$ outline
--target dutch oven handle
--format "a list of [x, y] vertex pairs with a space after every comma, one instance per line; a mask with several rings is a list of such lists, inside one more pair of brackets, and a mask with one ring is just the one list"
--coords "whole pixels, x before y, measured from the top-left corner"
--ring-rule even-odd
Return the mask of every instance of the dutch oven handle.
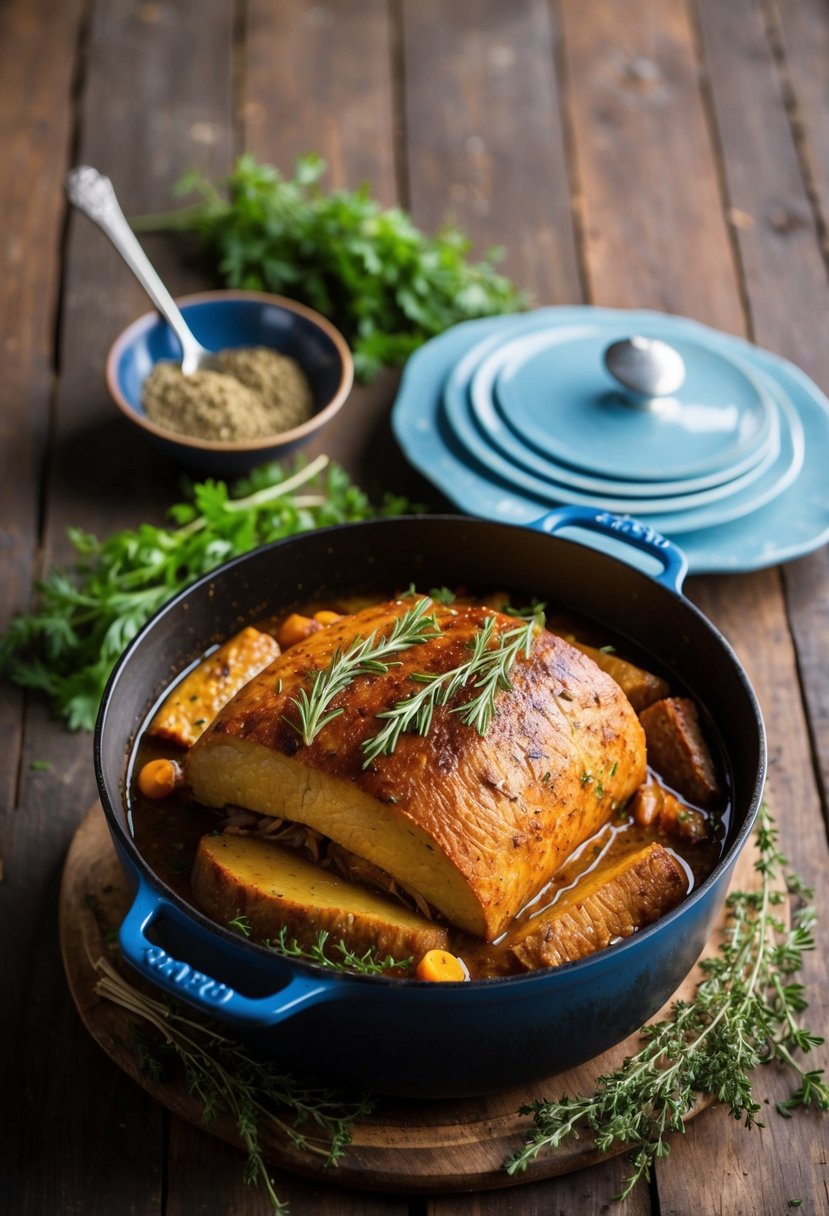
[[291, 1017], [300, 1010], [339, 995], [344, 982], [337, 976], [327, 977], [323, 983], [313, 977], [295, 975], [277, 992], [258, 998], [248, 997], [170, 955], [161, 947], [151, 942], [145, 933], [160, 913], [176, 917], [175, 909], [140, 878], [136, 896], [120, 928], [119, 941], [124, 958], [144, 977], [176, 998], [186, 1001], [208, 1016], [215, 1016], [220, 1009], [222, 1020], [237, 1027], [253, 1029], [274, 1025]]
[[582, 528], [620, 541], [644, 552], [657, 560], [662, 566], [662, 571], [652, 576], [656, 582], [679, 594], [688, 568], [688, 559], [681, 549], [650, 526], [628, 515], [621, 515], [582, 506], [565, 506], [551, 511], [529, 525], [531, 529], [554, 535], [571, 528]]

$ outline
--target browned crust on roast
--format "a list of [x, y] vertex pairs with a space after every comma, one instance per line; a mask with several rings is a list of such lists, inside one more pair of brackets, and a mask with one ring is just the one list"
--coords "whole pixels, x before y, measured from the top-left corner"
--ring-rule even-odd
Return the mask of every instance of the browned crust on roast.
[[[484, 739], [447, 707], [436, 711], [428, 738], [402, 735], [394, 754], [380, 757], [364, 770], [361, 744], [383, 726], [374, 716], [421, 687], [407, 678], [412, 671], [445, 672], [468, 658], [467, 644], [489, 616], [495, 617], [497, 635], [516, 627], [516, 618], [479, 607], [434, 605], [444, 636], [399, 654], [400, 664], [386, 675], [358, 678], [333, 705], [344, 710], [306, 747], [290, 723], [298, 718], [292, 699], [329, 660], [334, 649], [376, 629], [387, 633], [394, 619], [413, 605], [408, 599], [384, 604], [339, 621], [292, 647], [234, 698], [206, 733], [191, 756], [232, 736], [282, 755], [337, 782], [349, 783], [420, 830], [462, 875], [482, 910], [481, 936], [495, 937], [578, 844], [594, 833], [633, 792], [645, 777], [644, 733], [631, 706], [615, 682], [569, 643], [544, 630], [535, 640], [530, 659], [519, 659], [512, 672], [512, 688], [499, 695], [498, 711]], [[291, 808], [283, 808], [275, 791], [272, 813], [294, 817]], [[380, 864], [394, 874], [393, 864], [384, 858]], [[460, 702], [474, 694], [466, 688]]]
[[667, 696], [670, 690], [667, 682], [657, 675], [630, 662], [613, 653], [589, 646], [578, 641], [573, 641], [575, 646], [595, 661], [597, 665], [618, 683], [638, 713], [658, 700]]

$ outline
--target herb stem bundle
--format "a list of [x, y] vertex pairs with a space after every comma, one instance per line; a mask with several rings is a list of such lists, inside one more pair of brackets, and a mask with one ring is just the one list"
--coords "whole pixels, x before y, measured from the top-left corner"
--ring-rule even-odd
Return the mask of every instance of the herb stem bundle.
[[791, 980], [802, 964], [803, 953], [814, 948], [814, 911], [806, 904], [796, 908], [788, 928], [774, 910], [787, 896], [775, 886], [784, 875], [788, 893], [807, 900], [811, 894], [792, 873], [782, 873], [788, 864], [777, 846], [777, 833], [766, 805], [760, 809], [758, 835], [760, 891], [735, 892], [727, 899], [730, 927], [717, 955], [700, 963], [705, 976], [691, 1002], [676, 1001], [668, 1017], [643, 1029], [644, 1047], [611, 1073], [600, 1078], [595, 1094], [551, 1101], [537, 1100], [520, 1111], [534, 1117], [524, 1147], [504, 1164], [510, 1175], [523, 1170], [542, 1151], [555, 1149], [567, 1139], [588, 1130], [602, 1152], [628, 1146], [633, 1167], [618, 1198], [625, 1199], [640, 1178], [650, 1178], [654, 1161], [669, 1154], [668, 1133], [684, 1131], [684, 1120], [701, 1094], [712, 1094], [729, 1105], [732, 1115], [748, 1127], [763, 1126], [756, 1117], [761, 1105], [753, 1100], [750, 1073], [758, 1064], [776, 1061], [794, 1073], [799, 1084], [789, 1099], [777, 1107], [786, 1118], [799, 1106], [829, 1110], [829, 1087], [821, 1069], [806, 1070], [794, 1056], [795, 1050], [807, 1052], [824, 1041], [800, 1024], [797, 1017], [806, 1007], [802, 985]]
[[[141, 1034], [134, 1041], [141, 1068], [157, 1080], [162, 1078], [166, 1056], [172, 1056], [183, 1066], [189, 1092], [196, 1095], [202, 1104], [202, 1118], [207, 1124], [222, 1115], [230, 1115], [247, 1153], [245, 1181], [262, 1183], [275, 1213], [286, 1216], [287, 1208], [276, 1195], [260, 1144], [260, 1127], [270, 1127], [299, 1149], [323, 1156], [326, 1166], [338, 1163], [350, 1142], [353, 1121], [373, 1108], [371, 1099], [346, 1100], [330, 1088], [316, 1088], [301, 1083], [291, 1075], [279, 1073], [272, 1062], [259, 1059], [209, 1025], [193, 1019], [167, 1001], [148, 996], [131, 985], [106, 959], [100, 958], [93, 964], [100, 975], [95, 992], [149, 1025], [163, 1037], [162, 1045]], [[291, 1118], [282, 1118], [277, 1111], [285, 1111]], [[315, 1133], [303, 1129], [309, 1126], [319, 1129]]]

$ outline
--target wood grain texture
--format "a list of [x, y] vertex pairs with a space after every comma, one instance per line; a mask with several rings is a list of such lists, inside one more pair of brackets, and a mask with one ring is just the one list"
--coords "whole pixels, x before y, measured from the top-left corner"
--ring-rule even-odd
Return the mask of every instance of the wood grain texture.
[[501, 267], [540, 303], [567, 304], [581, 299], [556, 72], [556, 34], [549, 7], [539, 0], [514, 5], [485, 0], [448, 5], [436, 0], [410, 0], [403, 4], [402, 42], [405, 60], [405, 124], [410, 206], [417, 222], [430, 231], [453, 219], [472, 237], [479, 251], [496, 244], [507, 250]]
[[[772, 116], [749, 117], [750, 74], [762, 92], [776, 87], [770, 63], [758, 71], [762, 43], [745, 52], [745, 78], [740, 77], [740, 5], [704, 3], [702, 61], [688, 11], [683, 5], [639, 0], [634, 5], [587, 7], [563, 0], [567, 92], [586, 218], [585, 257], [595, 301], [667, 308], [738, 333], [748, 329], [741, 300], [774, 297], [767, 308], [784, 312], [782, 301], [797, 293], [793, 281], [785, 294], [767, 277], [736, 275], [746, 262], [732, 258], [723, 209], [739, 202], [731, 193], [725, 198], [717, 150], [722, 140], [727, 184], [734, 160], [745, 166], [753, 155], [745, 131], [726, 144], [718, 117], [722, 108], [725, 123], [757, 125], [757, 140]], [[800, 863], [810, 849], [814, 860], [805, 867], [806, 878], [814, 878], [826, 865], [825, 846], [798, 683], [797, 658], [778, 571], [765, 571], [736, 578], [693, 579], [687, 593], [724, 632], [747, 667], [765, 715], [771, 746], [771, 783], [779, 801], [784, 845]], [[793, 1196], [799, 1168], [793, 1163], [814, 1129], [808, 1118], [796, 1126], [777, 1120], [773, 1137], [744, 1136], [738, 1148], [722, 1137], [720, 1121], [693, 1129], [699, 1152], [690, 1155], [685, 1141], [657, 1169], [660, 1210], [686, 1211], [690, 1194], [701, 1211], [721, 1209], [721, 1175], [731, 1175], [737, 1151], [741, 1174], [753, 1179], [752, 1192], [777, 1211]], [[825, 1025], [823, 963], [813, 954], [804, 969], [816, 993], [810, 1019], [815, 1026]], [[764, 1096], [783, 1097], [779, 1075], [763, 1072], [756, 1082]], [[701, 80], [709, 81], [716, 120], [712, 128]], [[635, 182], [642, 210], [634, 202], [629, 182]], [[744, 5], [743, 24], [757, 34]], [[614, 200], [623, 194], [627, 205], [620, 209]], [[742, 1211], [738, 1192], [733, 1210]]]
[[[72, 50], [79, 36], [83, 7], [81, 0], [65, 3], [55, 15], [48, 0], [18, 0], [0, 7], [0, 138], [3, 144], [3, 172], [0, 178], [0, 203], [5, 231], [0, 246], [0, 348], [4, 367], [0, 401], [0, 553], [4, 573], [0, 586], [0, 629], [4, 628], [11, 615], [28, 607], [37, 566], [39, 531], [39, 488], [48, 439], [53, 373], [53, 336], [57, 313], [60, 272], [59, 257], [63, 211], [61, 188], [73, 129], [70, 96], [73, 68]], [[12, 754], [20, 753], [23, 695], [5, 682], [0, 688], [0, 732]], [[17, 765], [8, 765], [0, 778], [0, 807], [11, 808], [16, 800]]]
[[715, 154], [700, 92], [688, 12], [683, 0], [630, 0], [624, 5], [561, 0], [567, 110], [573, 135], [587, 277], [591, 302], [609, 306], [651, 308], [686, 315], [736, 334], [743, 331], [744, 323], [729, 236], [722, 209]]
[[[788, 0], [783, 4], [775, 2], [770, 4], [770, 21], [789, 121], [809, 202], [813, 208], [824, 264], [829, 256], [829, 123], [826, 118], [829, 111], [829, 8], [820, 0]], [[829, 642], [829, 552], [826, 548], [786, 567], [784, 574], [790, 616], [798, 651], [800, 671], [807, 704], [816, 770], [819, 776], [825, 818], [829, 824], [829, 688], [820, 675], [825, 671]], [[802, 322], [818, 333], [811, 371], [825, 392], [829, 392], [829, 353], [820, 336], [824, 333], [826, 302], [816, 317], [799, 315], [792, 324], [795, 331]], [[797, 267], [786, 266], [786, 290], [797, 294]], [[816, 243], [807, 250], [813, 276], [819, 278]], [[780, 350], [787, 351], [788, 328], [771, 339], [782, 343]]]
[[[829, 45], [829, 10], [804, 4], [784, 5], [779, 14], [787, 51], [793, 42], [796, 57], [779, 72], [762, 5], [745, 0], [722, 6], [699, 0], [700, 27], [708, 65], [713, 108], [725, 157], [724, 174], [728, 192], [744, 218], [736, 228], [755, 340], [799, 364], [825, 392], [829, 392], [829, 283], [808, 181], [813, 173], [818, 213], [827, 214], [829, 181], [820, 170], [829, 123], [816, 109], [827, 87], [827, 73], [809, 72], [820, 49]], [[797, 641], [800, 673], [809, 710], [815, 768], [820, 777], [824, 808], [829, 794], [829, 694], [825, 674], [829, 642], [829, 554], [825, 548], [784, 568], [791, 626]], [[787, 92], [797, 103], [792, 115]]]
[[[568, 1073], [484, 1098], [435, 1102], [381, 1099], [373, 1112], [355, 1124], [352, 1144], [336, 1170], [325, 1170], [320, 1160], [292, 1146], [283, 1135], [261, 1128], [262, 1149], [273, 1164], [322, 1181], [330, 1179], [343, 1186], [398, 1192], [430, 1192], [498, 1189], [569, 1174], [604, 1158], [587, 1137], [567, 1143], [553, 1153], [543, 1154], [514, 1180], [503, 1171], [503, 1162], [520, 1147], [529, 1121], [518, 1113], [520, 1106], [542, 1096], [591, 1092], [598, 1077], [616, 1067], [639, 1046], [635, 1033], [614, 1049]], [[187, 1091], [183, 1077], [173, 1074], [159, 1082], [142, 1073], [132, 1043], [135, 1021], [119, 1007], [97, 995], [95, 960], [111, 953], [107, 943], [129, 907], [129, 896], [100, 807], [92, 807], [75, 834], [64, 868], [60, 900], [61, 951], [71, 992], [82, 1021], [96, 1041], [124, 1072], [174, 1113], [172, 1142], [192, 1139], [182, 1131], [180, 1120], [201, 1123], [201, 1101]], [[747, 890], [756, 887], [755, 853], [748, 847], [737, 863], [733, 884]], [[197, 1204], [206, 1183], [184, 1157], [170, 1169], [177, 1188], [190, 1179]], [[208, 1128], [213, 1134], [238, 1146], [238, 1132], [232, 1120], [219, 1116]], [[695, 969], [672, 998], [689, 998], [701, 976]], [[713, 953], [725, 924], [723, 916], [705, 951]], [[602, 1169], [602, 1184], [623, 1177], [617, 1169]], [[700, 1114], [709, 1102], [702, 1098], [689, 1117]], [[584, 1194], [581, 1182], [572, 1193]]]
[[[243, 83], [240, 109], [245, 148], [288, 175], [298, 155], [314, 151], [326, 160], [328, 171], [322, 183], [323, 189], [367, 187], [383, 207], [398, 203], [397, 171], [399, 143], [393, 83], [393, 23], [385, 0], [342, 0], [320, 4], [305, 0], [248, 0]], [[321, 453], [330, 454], [346, 467], [358, 483], [378, 499], [387, 489], [438, 507], [445, 501], [406, 463], [390, 432], [388, 417], [400, 374], [386, 371], [370, 384], [355, 386], [344, 409], [305, 450], [309, 458]]]
[[776, 44], [776, 58], [794, 127], [793, 131], [812, 184], [812, 201], [821, 218], [824, 254], [829, 254], [827, 227], [829, 223], [829, 94], [829, 10], [823, 0], [767, 0], [767, 9]]
[[825, 338], [829, 321], [829, 291], [813, 213], [786, 108], [783, 83], [777, 71], [761, 0], [732, 0], [724, 5], [712, 0], [697, 0], [701, 40], [718, 138], [723, 151], [723, 174], [729, 205], [740, 214], [734, 229], [742, 266], [754, 340], [797, 363], [825, 389], [829, 389], [829, 350]]
[[283, 174], [290, 174], [297, 156], [313, 152], [323, 157], [328, 167], [327, 188], [355, 188], [369, 182], [372, 194], [388, 207], [397, 200], [394, 153], [394, 102], [392, 84], [391, 29], [386, 0], [248, 0], [247, 8], [245, 91], [241, 109], [246, 149], [265, 161], [275, 164]]
[[[11, 1090], [20, 1094], [17, 1119], [27, 1171], [13, 1180], [26, 1191], [9, 1209], [22, 1212], [154, 1213], [160, 1210], [162, 1190], [161, 1117], [151, 1103], [125, 1100], [122, 1078], [91, 1055], [62, 984], [55, 929], [60, 860], [94, 786], [90, 740], [53, 721], [43, 704], [32, 700], [25, 716], [18, 812], [11, 818], [3, 845], [5, 873], [2, 896], [14, 913], [14, 930], [4, 948], [6, 965], [19, 982], [14, 1023], [4, 1032], [3, 1043], [14, 1050]], [[60, 123], [77, 119], [77, 161], [91, 163], [111, 175], [127, 213], [169, 206], [169, 185], [189, 162], [224, 171], [230, 158], [230, 10], [224, 0], [182, 3], [117, 1], [90, 6], [77, 115], [69, 87], [74, 55], [61, 19], [55, 28], [56, 68], [67, 82], [66, 95], [52, 107]], [[83, 216], [71, 216], [65, 255], [52, 456], [47, 472], [43, 558], [46, 565], [65, 560], [69, 551], [64, 533], [70, 523], [104, 536], [120, 525], [160, 516], [177, 483], [178, 471], [162, 464], [117, 417], [103, 385], [104, 354], [121, 327], [149, 307], [145, 297], [104, 237]], [[175, 292], [199, 282], [159, 241], [149, 251]], [[57, 8], [50, 4], [41, 16], [40, 50]], [[60, 181], [52, 179], [52, 207], [61, 199]], [[32, 771], [34, 760], [49, 762], [49, 771]], [[48, 79], [51, 70], [47, 60], [37, 70]], [[86, 1185], [89, 1175], [98, 1180], [92, 1194]], [[29, 1078], [22, 1071], [37, 1060]], [[62, 1151], [48, 1151], [57, 1139]], [[117, 1173], [106, 1165], [118, 1160]]]

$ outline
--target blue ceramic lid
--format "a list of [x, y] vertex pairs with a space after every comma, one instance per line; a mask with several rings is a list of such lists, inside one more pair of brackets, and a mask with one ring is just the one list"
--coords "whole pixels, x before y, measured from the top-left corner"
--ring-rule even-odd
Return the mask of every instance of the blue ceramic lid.
[[[478, 380], [477, 369], [490, 361], [486, 354], [501, 341], [498, 334], [475, 345], [454, 365], [442, 389], [442, 414], [445, 425], [469, 456], [498, 478], [551, 502], [584, 504], [599, 502], [608, 509], [645, 513], [686, 511], [741, 494], [765, 475], [780, 457], [782, 442], [779, 410], [773, 411], [768, 438], [753, 455], [745, 471], [739, 468], [732, 477], [720, 473], [697, 479], [642, 482], [584, 474], [552, 460], [521, 442], [500, 416], [489, 393], [471, 393], [471, 380]], [[494, 376], [483, 382], [492, 385]]]
[[774, 403], [761, 381], [737, 356], [681, 336], [671, 343], [686, 363], [686, 381], [674, 395], [655, 399], [646, 406], [623, 389], [603, 367], [603, 354], [610, 344], [633, 334], [609, 330], [606, 325], [561, 325], [507, 338], [485, 359], [472, 380], [471, 394], [489, 394], [505, 423], [523, 443], [559, 463], [589, 474], [633, 481], [679, 481], [717, 474], [725, 481], [744, 472], [767, 442], [773, 425]]
[[491, 519], [528, 524], [548, 510], [550, 504], [527, 489], [511, 484], [471, 457], [446, 422], [443, 393], [449, 377], [473, 349], [493, 341], [510, 339], [548, 327], [596, 324], [608, 335], [653, 334], [678, 347], [685, 341], [710, 349], [736, 365], [747, 368], [775, 399], [782, 432], [781, 448], [789, 451], [784, 475], [770, 468], [756, 484], [761, 497], [740, 504], [749, 510], [720, 523], [715, 512], [674, 514], [661, 522], [667, 536], [676, 531], [693, 573], [753, 571], [809, 553], [829, 541], [829, 503], [825, 473], [829, 452], [829, 400], [803, 372], [784, 360], [742, 340], [684, 318], [651, 312], [580, 307], [539, 309], [532, 313], [466, 322], [430, 341], [408, 360], [392, 416], [393, 430], [407, 458], [462, 510]]

